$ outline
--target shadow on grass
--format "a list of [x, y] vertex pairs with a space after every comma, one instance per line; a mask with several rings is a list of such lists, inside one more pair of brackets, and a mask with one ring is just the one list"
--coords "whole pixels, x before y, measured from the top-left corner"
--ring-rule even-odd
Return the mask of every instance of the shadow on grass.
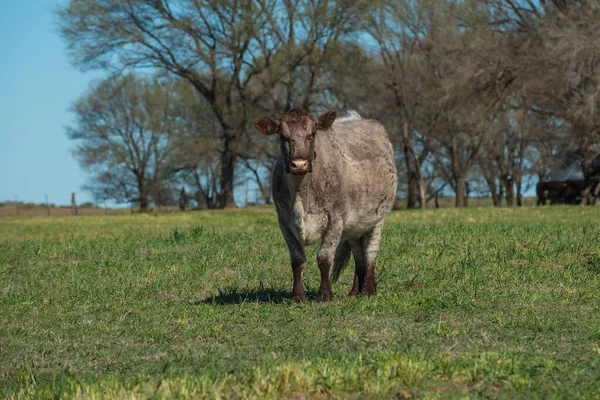
[[[235, 290], [219, 292], [218, 295], [208, 297], [204, 299], [193, 301], [190, 303], [193, 305], [212, 304], [221, 305], [229, 305], [247, 303], [271, 303], [278, 304], [292, 301], [291, 291], [275, 289], [258, 289], [260, 290], [241, 291]], [[306, 291], [306, 300], [312, 301], [316, 298], [316, 293], [311, 291]]]

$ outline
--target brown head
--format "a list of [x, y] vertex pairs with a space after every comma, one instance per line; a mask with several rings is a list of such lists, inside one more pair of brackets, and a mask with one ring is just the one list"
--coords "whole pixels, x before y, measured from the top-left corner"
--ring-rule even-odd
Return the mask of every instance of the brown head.
[[258, 131], [266, 135], [279, 134], [281, 143], [281, 151], [284, 158], [287, 173], [302, 175], [312, 171], [312, 164], [315, 157], [314, 140], [319, 131], [328, 130], [333, 123], [336, 117], [336, 111], [329, 111], [317, 118], [306, 112], [297, 108], [289, 111], [282, 115], [277, 123], [266, 116], [255, 121], [255, 126]]

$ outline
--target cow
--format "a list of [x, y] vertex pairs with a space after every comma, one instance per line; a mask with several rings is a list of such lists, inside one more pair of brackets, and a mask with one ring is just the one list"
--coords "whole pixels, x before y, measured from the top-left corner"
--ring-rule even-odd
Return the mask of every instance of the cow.
[[563, 192], [566, 186], [568, 185], [563, 182], [557, 181], [539, 181], [536, 186], [537, 201], [536, 205], [546, 205], [546, 201], [550, 200], [551, 204], [559, 203], [563, 202]]
[[586, 184], [584, 179], [572, 179], [564, 181], [565, 185], [562, 191], [561, 195], [563, 199], [566, 204], [577, 204], [581, 203], [581, 199], [586, 188]]
[[272, 178], [272, 192], [280, 229], [288, 247], [293, 275], [292, 299], [301, 302], [305, 297], [302, 276], [306, 261], [304, 246], [322, 241], [316, 258], [321, 278], [317, 301], [333, 300], [331, 283], [336, 281], [352, 254], [355, 262], [354, 282], [348, 296], [376, 295], [375, 266], [384, 219], [392, 209], [397, 189], [397, 175], [393, 149], [384, 126], [375, 120], [364, 119], [354, 112], [343, 118], [336, 119], [336, 111], [329, 111], [316, 118], [302, 109], [295, 108], [281, 115], [277, 122], [265, 117], [257, 119], [254, 125], [258, 131], [266, 135], [278, 135], [280, 140], [280, 154], [274, 168]]

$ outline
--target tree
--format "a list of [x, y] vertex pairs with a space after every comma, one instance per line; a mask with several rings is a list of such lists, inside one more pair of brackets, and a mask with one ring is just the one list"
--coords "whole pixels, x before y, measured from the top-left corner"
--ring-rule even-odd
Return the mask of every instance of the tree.
[[438, 17], [443, 14], [449, 2], [429, 1], [416, 2], [407, 0], [392, 2], [380, 2], [370, 14], [365, 23], [365, 29], [376, 44], [377, 58], [381, 61], [383, 74], [379, 74], [384, 80], [383, 88], [388, 91], [391, 97], [387, 105], [395, 110], [395, 120], [407, 178], [407, 208], [415, 208], [418, 201], [423, 209], [426, 205], [427, 189], [422, 168], [431, 152], [429, 137], [437, 122], [438, 113], [436, 101], [427, 97], [427, 81], [435, 79], [434, 66], [430, 65], [431, 58], [426, 57], [427, 40], [422, 39], [428, 36], [439, 22]]
[[357, 0], [330, 1], [326, 0], [158, 0], [147, 1], [130, 0], [72, 0], [58, 11], [61, 31], [73, 63], [83, 69], [113, 69], [119, 71], [135, 68], [147, 68], [168, 73], [186, 80], [204, 97], [219, 125], [218, 146], [220, 167], [218, 203], [221, 207], [235, 206], [233, 194], [236, 162], [241, 150], [240, 142], [248, 131], [251, 109], [259, 104], [277, 84], [288, 78], [288, 85], [293, 84], [295, 68], [305, 62], [309, 75], [309, 88], [301, 105], [309, 108], [312, 83], [317, 77], [318, 55], [326, 53], [328, 44], [338, 39], [352, 28], [352, 20], [358, 13], [361, 2]]
[[469, 188], [468, 179], [480, 153], [484, 140], [491, 130], [502, 104], [501, 100], [505, 95], [512, 79], [496, 52], [502, 48], [502, 42], [498, 36], [488, 28], [488, 14], [476, 1], [447, 1], [445, 7], [437, 10], [435, 22], [421, 41], [425, 59], [424, 70], [428, 73], [421, 92], [425, 93], [426, 104], [424, 116], [437, 115], [437, 121], [430, 133], [430, 137], [436, 168], [456, 193], [456, 207], [467, 206]]
[[98, 200], [113, 200], [117, 202], [138, 202], [142, 211], [147, 209], [152, 198], [157, 203], [168, 201], [165, 191], [178, 169], [174, 164], [173, 155], [175, 154], [174, 137], [180, 129], [175, 111], [177, 100], [173, 93], [173, 83], [163, 84], [131, 75], [126, 75], [121, 77], [107, 79], [94, 86], [71, 107], [76, 117], [75, 123], [67, 128], [68, 137], [78, 143], [74, 154], [84, 168], [92, 173], [92, 181], [87, 187]]
[[488, 187], [494, 206], [498, 207], [502, 205], [502, 199], [505, 195], [507, 206], [522, 205], [522, 198], [524, 190], [526, 189], [524, 179], [526, 175], [532, 172], [533, 155], [530, 151], [536, 131], [532, 123], [534, 119], [524, 111], [509, 105], [514, 101], [512, 97], [509, 97], [505, 106], [498, 112], [494, 121], [489, 127], [484, 138], [481, 150], [478, 155], [477, 162], [480, 172]]
[[[568, 152], [576, 152], [586, 184], [585, 193], [591, 192], [596, 180], [593, 163], [599, 152], [600, 140], [600, 115], [597, 110], [600, 105], [600, 75], [598, 71], [598, 58], [600, 54], [597, 43], [600, 38], [600, 9], [597, 2], [589, 0], [558, 0], [543, 2], [517, 2], [506, 0], [490, 1], [497, 14], [497, 22], [503, 31], [511, 35], [513, 46], [512, 60], [519, 70], [518, 88], [527, 108], [550, 120], [549, 125], [558, 125], [565, 134], [561, 158]], [[587, 201], [588, 196], [583, 194], [583, 204]]]

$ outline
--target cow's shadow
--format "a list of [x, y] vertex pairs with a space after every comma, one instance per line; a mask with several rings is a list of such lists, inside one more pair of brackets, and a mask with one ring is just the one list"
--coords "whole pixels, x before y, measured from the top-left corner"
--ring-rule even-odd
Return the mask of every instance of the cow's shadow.
[[[287, 290], [273, 289], [260, 289], [247, 291], [234, 289], [236, 290], [231, 290], [219, 291], [219, 294], [202, 299], [196, 300], [191, 302], [192, 305], [230, 305], [246, 303], [268, 303], [277, 304], [289, 302], [292, 302], [292, 296], [291, 291]], [[310, 301], [315, 300], [317, 296], [315, 292], [309, 290], [305, 292], [306, 300]]]

